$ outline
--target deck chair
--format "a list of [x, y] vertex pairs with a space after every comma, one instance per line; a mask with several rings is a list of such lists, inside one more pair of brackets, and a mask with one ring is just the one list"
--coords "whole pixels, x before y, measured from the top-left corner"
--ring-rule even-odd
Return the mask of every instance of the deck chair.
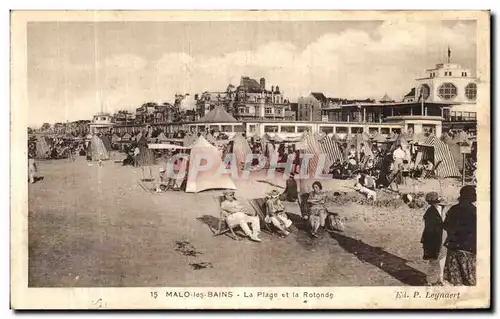
[[[299, 205], [301, 214], [303, 217], [307, 215], [309, 215], [309, 207], [307, 203], [310, 194], [308, 193], [303, 193], [299, 195]], [[329, 225], [328, 224], [328, 220], [331, 218], [337, 222], [341, 224], [340, 217], [338, 213], [327, 210], [327, 216], [325, 222], [325, 226]], [[335, 232], [339, 230], [337, 229], [330, 229], [329, 227], [325, 227], [326, 232]]]
[[220, 208], [221, 204], [224, 199], [224, 196], [216, 196], [215, 199], [219, 208], [219, 213], [220, 211], [217, 229], [214, 229], [212, 226], [208, 225], [210, 229], [213, 233], [215, 238], [216, 237], [222, 235], [226, 235], [232, 239], [238, 241], [241, 239], [236, 235], [234, 231], [227, 223], [225, 217], [225, 212]]
[[275, 233], [272, 228], [271, 225], [265, 222], [265, 218], [267, 214], [266, 199], [267, 198], [256, 198], [254, 199], [249, 199], [249, 202], [252, 207], [255, 211], [261, 222], [262, 228], [261, 226], [261, 231], [262, 231], [271, 235]]
[[442, 160], [440, 161], [433, 167], [432, 171], [428, 172], [427, 172], [426, 176], [423, 177], [427, 178], [436, 178], [437, 176], [437, 170], [440, 165], [442, 162]]

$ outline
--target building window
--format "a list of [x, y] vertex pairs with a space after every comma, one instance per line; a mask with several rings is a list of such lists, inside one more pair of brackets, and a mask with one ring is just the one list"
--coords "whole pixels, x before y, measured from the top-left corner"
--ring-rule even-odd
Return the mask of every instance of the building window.
[[311, 131], [311, 127], [309, 126], [298, 126], [297, 128], [297, 132], [299, 133], [307, 131], [311, 132], [309, 131]]
[[336, 133], [340, 134], [344, 134], [348, 133], [348, 127], [336, 127], [335, 129]]
[[448, 74], [448, 72], [445, 71], [444, 74], [446, 77]]
[[265, 107], [265, 114], [272, 114], [273, 112], [272, 113], [272, 108], [268, 107]]
[[326, 134], [329, 134], [334, 132], [333, 127], [320, 127], [320, 131]]
[[264, 132], [269, 133], [277, 133], [278, 131], [278, 126], [265, 126], [264, 128]]
[[465, 93], [466, 97], [470, 100], [476, 100], [477, 96], [477, 85], [474, 83], [469, 83], [465, 88]]
[[445, 100], [449, 100], [455, 98], [457, 94], [457, 88], [454, 84], [450, 83], [445, 83], [438, 87], [438, 94], [441, 98]]
[[452, 72], [450, 70], [449, 75], [450, 76], [452, 76]]
[[390, 134], [390, 128], [381, 128], [381, 134], [385, 134], [386, 135]]
[[281, 126], [281, 132], [288, 133], [295, 133], [295, 126]]
[[249, 131], [252, 132], [256, 132], [256, 126], [254, 125], [249, 125]]

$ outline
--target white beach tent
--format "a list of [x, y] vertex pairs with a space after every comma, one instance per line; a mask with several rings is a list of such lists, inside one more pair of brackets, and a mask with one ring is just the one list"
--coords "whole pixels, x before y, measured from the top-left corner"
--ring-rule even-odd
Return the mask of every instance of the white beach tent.
[[[209, 143], [202, 135], [190, 147], [191, 149], [189, 162], [188, 177], [185, 191], [188, 193], [195, 193], [210, 189], [237, 189], [231, 178], [227, 173], [219, 176], [218, 172], [222, 164], [222, 160], [218, 148]], [[202, 165], [206, 165], [204, 158], [209, 158], [213, 165], [211, 168], [205, 171], [199, 171], [195, 170], [196, 167]]]

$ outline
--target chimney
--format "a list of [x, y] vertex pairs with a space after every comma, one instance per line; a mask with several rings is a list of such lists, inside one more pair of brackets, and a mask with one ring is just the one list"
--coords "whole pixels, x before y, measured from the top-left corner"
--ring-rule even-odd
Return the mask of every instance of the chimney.
[[265, 90], [265, 78], [261, 78], [260, 81], [260, 88], [263, 90]]
[[271, 86], [271, 92], [274, 92], [274, 86]]

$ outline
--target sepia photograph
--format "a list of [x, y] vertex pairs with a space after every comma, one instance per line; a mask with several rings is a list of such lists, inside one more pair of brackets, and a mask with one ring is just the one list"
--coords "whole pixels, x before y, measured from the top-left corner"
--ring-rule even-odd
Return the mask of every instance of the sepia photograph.
[[299, 11], [212, 12], [12, 11], [11, 16], [11, 257], [12, 307], [18, 309], [204, 309], [467, 308], [485, 308], [490, 306], [490, 15], [488, 11], [303, 12]]

